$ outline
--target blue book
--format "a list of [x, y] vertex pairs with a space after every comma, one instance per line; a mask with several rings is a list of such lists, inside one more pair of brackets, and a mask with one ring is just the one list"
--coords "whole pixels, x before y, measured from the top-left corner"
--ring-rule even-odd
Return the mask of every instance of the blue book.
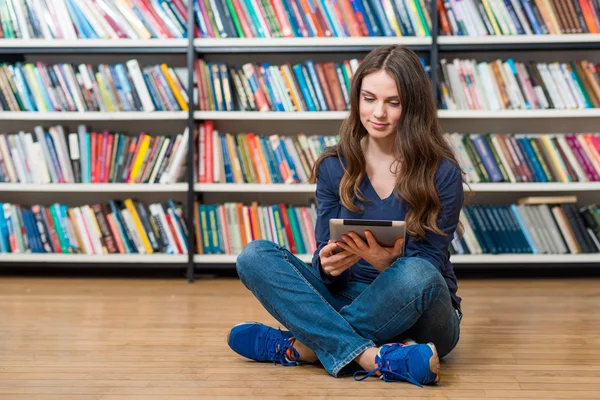
[[308, 111], [316, 111], [316, 107], [310, 92], [306, 81], [305, 80], [302, 70], [302, 64], [296, 64], [292, 66], [292, 68], [295, 76], [299, 87], [306, 104]]
[[259, 142], [264, 155], [270, 177], [271, 177], [272, 183], [284, 183], [280, 173], [278, 168], [276, 168], [276, 160], [269, 142], [265, 136], [259, 136]]
[[539, 251], [536, 246], [526, 224], [521, 215], [516, 204], [511, 204], [510, 208], [519, 226], [521, 231], [525, 237], [530, 248], [534, 254], [539, 254]]
[[0, 252], [5, 253], [11, 252], [9, 238], [7, 223], [4, 214], [4, 203], [0, 202]]
[[525, 153], [527, 159], [533, 168], [532, 171], [534, 174], [537, 182], [548, 182], [548, 181], [539, 161], [528, 139], [528, 138], [523, 137], [515, 139], [521, 143], [524, 150], [524, 155]]
[[321, 111], [329, 111], [320, 82], [319, 81], [315, 66], [313, 60], [306, 60], [305, 63], [308, 73], [312, 82], [318, 103]]
[[263, 63], [262, 68], [257, 68], [258, 71], [262, 76], [265, 82], [266, 87], [272, 100], [275, 111], [285, 111], [285, 109], [280, 96], [271, 77], [272, 77], [270, 69], [270, 65], [267, 63]]
[[367, 26], [368, 31], [369, 29], [370, 36], [382, 36], [382, 30], [378, 23], [377, 19], [375, 17], [374, 12], [368, 0], [353, 0], [361, 4], [364, 10], [365, 19], [365, 23]]
[[375, 16], [383, 33], [383, 36], [397, 36], [392, 30], [387, 19], [383, 6], [380, 0], [366, 0], [369, 4], [374, 13]]
[[229, 153], [229, 149], [227, 143], [227, 141], [224, 134], [219, 134], [219, 138], [221, 142], [222, 151], [223, 155], [224, 167], [226, 183], [235, 183], [235, 179], [232, 170], [231, 158]]
[[477, 150], [487, 172], [491, 182], [502, 182], [503, 178], [499, 168], [495, 160], [487, 143], [483, 137], [479, 135], [470, 135], [469, 137]]

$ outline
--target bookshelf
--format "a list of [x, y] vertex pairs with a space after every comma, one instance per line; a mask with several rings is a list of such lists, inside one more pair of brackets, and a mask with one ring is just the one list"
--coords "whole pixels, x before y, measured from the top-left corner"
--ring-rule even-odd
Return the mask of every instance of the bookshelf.
[[[173, 56], [184, 57], [189, 77], [187, 94], [190, 99], [194, 98], [194, 63], [200, 56], [217, 61], [225, 56], [237, 61], [247, 59], [257, 60], [281, 57], [307, 58], [313, 55], [321, 57], [364, 54], [376, 47], [387, 44], [403, 44], [424, 55], [433, 67], [445, 53], [448, 57], [496, 52], [513, 52], [520, 54], [531, 51], [567, 52], [573, 50], [600, 50], [600, 34], [486, 36], [440, 36], [435, 22], [430, 37], [276, 38], [195, 38], [191, 36], [185, 39], [54, 39], [0, 39], [0, 61], [18, 62], [28, 56], [42, 56], [57, 60], [74, 55], [85, 55], [123, 59], [140, 55], [160, 58]], [[1, 196], [42, 196], [71, 194], [85, 199], [113, 194], [140, 193], [140, 200], [152, 195], [162, 199], [174, 193], [184, 200], [188, 233], [187, 242], [190, 250], [187, 255], [166, 255], [111, 254], [101, 256], [77, 254], [2, 254], [2, 263], [24, 263], [91, 264], [113, 267], [120, 262], [145, 267], [153, 264], [178, 266], [187, 272], [188, 279], [192, 280], [194, 274], [210, 267], [233, 268], [236, 255], [194, 255], [193, 203], [197, 200], [211, 202], [213, 198], [246, 201], [259, 197], [266, 202], [309, 198], [314, 192], [314, 184], [196, 184], [192, 168], [187, 168], [184, 182], [173, 184], [0, 184]], [[35, 122], [69, 122], [122, 123], [126, 126], [146, 126], [176, 124], [193, 132], [199, 122], [211, 120], [218, 124], [253, 127], [258, 130], [294, 126], [298, 128], [320, 124], [334, 131], [346, 115], [345, 111], [321, 112], [281, 112], [199, 111], [190, 106], [188, 111], [120, 112], [0, 112], [0, 120], [16, 124]], [[449, 122], [466, 128], [474, 121], [483, 127], [500, 119], [516, 130], [523, 121], [550, 127], [558, 119], [578, 124], [580, 120], [586, 120], [597, 126], [600, 119], [600, 109], [550, 110], [506, 110], [500, 111], [438, 110], [443, 125]], [[470, 189], [483, 199], [493, 200], [498, 196], [515, 199], [524, 194], [583, 194], [592, 198], [600, 193], [600, 182], [548, 183], [488, 183], [470, 184]], [[485, 255], [453, 255], [452, 260], [456, 267], [498, 265], [513, 267], [541, 264], [556, 266], [571, 264], [600, 266], [600, 254], [537, 255], [531, 254]], [[438, 68], [431, 68], [430, 75], [434, 89], [438, 80]], [[193, 135], [188, 135], [188, 149], [196, 149]], [[194, 154], [188, 150], [187, 165], [194, 165]], [[437, 22], [438, 10], [432, 6], [431, 19]], [[195, 18], [188, 18], [188, 31], [193, 31]], [[193, 14], [191, 1], [187, 8], [188, 17]], [[313, 255], [305, 254], [300, 258], [308, 262]]]

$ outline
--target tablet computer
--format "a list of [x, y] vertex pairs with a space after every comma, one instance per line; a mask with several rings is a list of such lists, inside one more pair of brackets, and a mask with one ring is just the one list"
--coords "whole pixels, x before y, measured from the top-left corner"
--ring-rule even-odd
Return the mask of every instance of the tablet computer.
[[365, 230], [370, 230], [379, 245], [383, 247], [393, 247], [398, 238], [405, 238], [405, 221], [381, 220], [355, 219], [330, 219], [330, 238], [331, 242], [342, 240], [341, 236], [352, 231], [357, 234], [366, 242]]

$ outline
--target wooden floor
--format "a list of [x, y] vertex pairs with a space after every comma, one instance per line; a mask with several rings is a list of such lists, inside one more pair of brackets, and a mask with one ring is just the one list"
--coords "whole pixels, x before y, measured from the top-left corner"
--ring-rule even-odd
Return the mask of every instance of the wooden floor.
[[405, 383], [388, 383], [375, 379], [355, 383], [352, 378], [332, 378], [319, 366], [286, 367], [248, 362], [230, 351], [226, 343], [228, 328], [241, 321], [252, 320], [275, 323], [237, 279], [202, 279], [191, 285], [182, 280], [0, 278], [0, 399], [56, 400], [137, 400], [221, 398], [265, 399], [294, 398], [437, 398], [466, 399], [481, 398], [600, 399], [600, 280], [466, 280], [460, 282], [465, 314], [461, 340], [455, 351], [442, 362], [442, 378], [438, 386], [421, 388]]

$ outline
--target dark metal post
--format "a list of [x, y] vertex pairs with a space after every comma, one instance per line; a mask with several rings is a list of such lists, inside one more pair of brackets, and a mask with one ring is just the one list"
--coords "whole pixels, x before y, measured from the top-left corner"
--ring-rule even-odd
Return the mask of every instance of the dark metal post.
[[188, 248], [188, 257], [187, 274], [188, 282], [194, 282], [194, 256], [195, 252], [194, 217], [193, 206], [194, 208], [194, 135], [195, 125], [194, 118], [195, 102], [193, 97], [194, 89], [194, 63], [195, 59], [194, 38], [195, 34], [194, 25], [193, 0], [189, 0], [187, 12], [188, 16], [187, 27], [188, 37], [187, 58], [188, 80], [188, 118], [187, 122], [188, 134], [187, 173], [188, 190], [187, 195], [187, 206]]

